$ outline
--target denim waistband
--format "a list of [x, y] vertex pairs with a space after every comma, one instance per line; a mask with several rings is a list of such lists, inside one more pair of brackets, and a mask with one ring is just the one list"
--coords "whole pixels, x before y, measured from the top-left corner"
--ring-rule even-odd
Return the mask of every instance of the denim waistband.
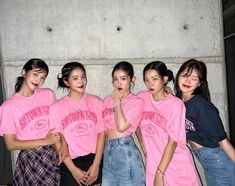
[[107, 145], [113, 146], [126, 145], [134, 144], [133, 139], [133, 138], [129, 136], [125, 136], [125, 137], [116, 138], [114, 139], [110, 139], [107, 141]]

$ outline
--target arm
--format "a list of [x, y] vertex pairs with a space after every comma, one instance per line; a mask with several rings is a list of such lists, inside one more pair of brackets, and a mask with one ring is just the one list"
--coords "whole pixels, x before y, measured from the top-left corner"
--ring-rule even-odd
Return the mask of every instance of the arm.
[[156, 173], [155, 176], [154, 185], [156, 186], [160, 185], [162, 186], [163, 184], [163, 177], [172, 158], [174, 154], [175, 150], [177, 146], [177, 143], [174, 141], [169, 137], [168, 142], [165, 148], [160, 162]]
[[99, 172], [100, 163], [102, 158], [104, 146], [105, 140], [105, 133], [103, 132], [99, 134], [98, 137], [97, 145], [96, 150], [95, 157], [93, 162], [87, 173], [88, 173], [89, 179], [88, 177], [87, 184], [90, 185], [97, 179]]
[[138, 128], [137, 128], [135, 133], [137, 137], [140, 144], [142, 150], [146, 158], [147, 154], [147, 153], [144, 145], [142, 136], [141, 131], [139, 126]]
[[130, 128], [131, 125], [130, 124], [126, 119], [124, 115], [123, 111], [121, 107], [121, 99], [119, 99], [115, 101], [115, 110], [114, 114], [117, 128], [118, 132], [123, 132]]
[[65, 139], [63, 135], [61, 133], [61, 141], [60, 143], [56, 143], [55, 146], [56, 150], [58, 154], [59, 160], [59, 164], [61, 164], [64, 160], [65, 158], [69, 156], [69, 153], [68, 146]]
[[88, 177], [87, 173], [86, 172], [81, 170], [80, 168], [76, 167], [72, 160], [70, 156], [68, 156], [68, 158], [67, 156], [63, 162], [69, 170], [73, 176], [74, 178], [80, 186], [81, 186], [81, 183], [85, 185], [86, 185], [86, 184]]
[[235, 164], [235, 150], [227, 138], [225, 138], [225, 139], [219, 142], [220, 147], [224, 150], [224, 151]]
[[43, 146], [50, 145], [60, 142], [60, 134], [58, 133], [53, 133], [53, 129], [49, 131], [47, 135], [44, 139], [32, 140], [20, 140], [16, 139], [16, 136], [12, 134], [4, 134], [4, 139], [6, 146], [8, 150], [23, 150], [30, 149]]

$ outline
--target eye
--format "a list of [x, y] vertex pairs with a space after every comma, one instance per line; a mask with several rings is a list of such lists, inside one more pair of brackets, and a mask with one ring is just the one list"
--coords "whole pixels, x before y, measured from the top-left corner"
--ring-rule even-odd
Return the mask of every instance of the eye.
[[121, 80], [127, 80], [127, 77], [122, 77]]
[[153, 76], [152, 81], [157, 81], [158, 79], [158, 77], [154, 77]]
[[147, 83], [150, 81], [148, 79], [144, 79], [144, 82]]
[[84, 74], [81, 78], [84, 80], [88, 79], [87, 78]]
[[34, 77], [35, 76], [38, 76], [38, 73], [37, 72], [33, 72]]
[[78, 80], [78, 77], [72, 77], [72, 80]]

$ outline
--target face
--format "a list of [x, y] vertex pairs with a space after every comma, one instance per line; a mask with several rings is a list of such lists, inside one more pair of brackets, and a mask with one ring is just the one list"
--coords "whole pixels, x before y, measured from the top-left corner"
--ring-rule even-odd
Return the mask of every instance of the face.
[[71, 73], [67, 81], [64, 81], [66, 85], [70, 87], [70, 93], [83, 93], [85, 90], [87, 84], [87, 80], [86, 75], [80, 68], [76, 68], [78, 69], [74, 69]]
[[200, 83], [198, 75], [196, 71], [194, 70], [192, 70], [192, 73], [188, 73], [187, 75], [187, 68], [185, 71], [181, 72], [178, 79], [178, 83], [179, 87], [182, 92], [183, 95], [192, 95], [192, 94], [196, 88], [200, 86]]
[[167, 77], [162, 78], [156, 70], [150, 69], [145, 72], [144, 78], [144, 82], [147, 88], [153, 95], [156, 94], [160, 93], [164, 93], [164, 84], [166, 83], [167, 79]]
[[31, 91], [33, 91], [38, 88], [42, 86], [44, 83], [47, 76], [47, 73], [44, 71], [39, 71], [39, 69], [35, 69], [31, 70], [28, 70], [30, 71], [26, 72], [23, 70], [22, 74], [25, 78], [24, 82], [22, 87], [26, 87]]
[[116, 70], [113, 75], [113, 82], [112, 82], [114, 87], [121, 93], [129, 93], [130, 91], [130, 89], [132, 81], [130, 77], [125, 71], [121, 70]]

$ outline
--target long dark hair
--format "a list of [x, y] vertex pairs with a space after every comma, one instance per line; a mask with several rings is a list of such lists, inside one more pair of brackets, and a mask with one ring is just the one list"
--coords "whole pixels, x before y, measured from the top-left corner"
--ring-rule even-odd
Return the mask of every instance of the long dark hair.
[[171, 81], [171, 79], [174, 83], [174, 76], [172, 71], [166, 68], [168, 67], [165, 65], [166, 64], [160, 61], [153, 61], [149, 63], [144, 67], [143, 74], [143, 81], [145, 76], [146, 71], [150, 70], [154, 70], [163, 78], [165, 76], [169, 77], [168, 78], [168, 81], [167, 82]]
[[66, 81], [67, 81], [70, 76], [72, 71], [75, 69], [81, 69], [84, 73], [86, 76], [86, 71], [84, 65], [78, 62], [69, 62], [67, 63], [62, 67], [61, 74], [60, 73], [57, 77], [58, 83], [58, 88], [70, 88], [63, 82]]
[[[24, 72], [26, 73], [31, 70], [35, 69], [40, 72], [46, 72], [46, 75], [48, 75], [49, 71], [48, 64], [47, 66], [46, 62], [41, 59], [37, 58], [33, 58], [31, 59], [25, 63], [25, 64], [22, 69], [22, 70], [26, 71]], [[20, 76], [16, 78], [15, 91], [16, 92], [18, 92], [21, 88], [25, 78], [26, 77]]]
[[178, 79], [181, 73], [185, 71], [187, 75], [190, 75], [194, 69], [198, 75], [200, 83], [200, 86], [196, 88], [192, 94], [193, 95], [201, 94], [202, 95], [209, 101], [210, 101], [210, 94], [207, 79], [207, 68], [204, 62], [196, 60], [197, 59], [190, 59], [188, 60], [182, 64], [176, 76], [176, 81], [174, 87], [175, 91], [177, 96], [181, 97], [181, 93], [182, 94], [178, 84]]

